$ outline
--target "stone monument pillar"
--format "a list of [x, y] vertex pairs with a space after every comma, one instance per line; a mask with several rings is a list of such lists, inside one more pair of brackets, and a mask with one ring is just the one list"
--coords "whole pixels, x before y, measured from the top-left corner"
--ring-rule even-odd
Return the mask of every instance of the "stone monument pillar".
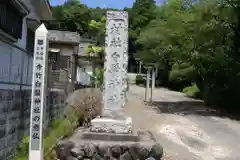
[[[128, 34], [128, 18], [127, 12], [117, 11], [107, 11], [106, 49], [106, 56], [104, 78], [104, 104], [102, 116], [92, 120], [90, 128], [82, 128], [77, 130], [71, 141], [75, 143], [76, 139], [80, 139], [73, 146], [78, 148], [73, 148], [75, 159], [98, 159], [119, 159], [123, 160], [132, 159], [161, 159], [163, 151], [161, 145], [155, 145], [152, 135], [149, 131], [145, 131], [137, 128], [133, 129], [131, 117], [126, 117], [123, 113], [123, 107], [126, 101], [125, 97], [127, 88], [127, 63], [128, 57], [127, 50], [128, 42], [127, 44]], [[67, 148], [67, 150], [61, 160], [65, 160], [66, 154], [71, 153], [68, 147], [63, 147], [63, 145], [58, 145], [62, 147], [56, 149], [62, 153], [62, 148]], [[89, 154], [90, 152], [95, 154]], [[72, 156], [66, 156], [70, 158]]]
[[123, 107], [126, 101], [127, 82], [128, 50], [128, 16], [127, 12], [123, 11], [107, 11], [106, 33], [105, 46], [105, 51], [104, 80], [104, 105], [102, 114], [102, 118], [97, 118], [91, 121], [92, 125], [91, 129], [92, 131], [103, 130], [106, 132], [123, 133], [127, 133], [131, 132], [132, 128], [132, 118], [126, 118], [123, 113]]
[[121, 99], [126, 89], [127, 81], [126, 83], [127, 76], [128, 54], [128, 16], [127, 12], [108, 11], [107, 14], [106, 36], [105, 43], [105, 62], [104, 83], [105, 87], [104, 98], [104, 110], [121, 110], [122, 103]]

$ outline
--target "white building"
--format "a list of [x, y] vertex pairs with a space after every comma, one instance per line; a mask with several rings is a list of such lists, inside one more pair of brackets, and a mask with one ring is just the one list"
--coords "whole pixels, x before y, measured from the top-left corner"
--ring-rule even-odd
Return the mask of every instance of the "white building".
[[95, 42], [94, 40], [81, 37], [81, 38], [78, 51], [78, 64], [77, 69], [76, 80], [79, 84], [87, 86], [90, 86], [91, 84], [91, 77], [93, 76], [94, 68], [93, 60], [99, 58], [97, 57], [88, 57], [90, 56], [86, 55], [86, 51], [89, 45], [93, 45]]
[[32, 68], [34, 44], [34, 34], [37, 27], [41, 24], [41, 20], [49, 20], [53, 18], [48, 0], [0, 0], [0, 160], [6, 159], [12, 151], [12, 148], [16, 146], [21, 138], [22, 134], [28, 135], [29, 128], [30, 102], [31, 95], [30, 95], [32, 79]]

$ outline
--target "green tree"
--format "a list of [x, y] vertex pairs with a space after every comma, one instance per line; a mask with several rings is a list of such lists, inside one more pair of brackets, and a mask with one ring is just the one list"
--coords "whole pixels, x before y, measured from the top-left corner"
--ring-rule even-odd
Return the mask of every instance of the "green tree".
[[142, 50], [139, 48], [141, 47], [136, 44], [136, 40], [138, 37], [140, 33], [148, 24], [151, 20], [155, 18], [155, 16], [154, 11], [156, 7], [155, 2], [154, 0], [137, 0], [133, 3], [133, 7], [131, 9], [127, 8], [124, 9], [129, 12], [129, 34], [130, 32], [129, 39], [129, 52], [132, 53], [137, 53], [137, 51]]
[[91, 19], [90, 11], [89, 10], [87, 6], [82, 4], [77, 0], [70, 0], [68, 1], [62, 5], [56, 6], [57, 7], [53, 7], [53, 15], [57, 20], [61, 22], [61, 29], [72, 31], [74, 32], [78, 32], [82, 35], [88, 32], [89, 23]]
[[185, 57], [191, 50], [192, 43], [192, 38], [193, 30], [192, 32], [194, 21], [194, 17], [190, 9], [187, 4], [187, 1], [175, 0], [170, 0], [168, 4], [164, 4], [156, 9], [155, 12], [156, 19], [152, 20], [145, 28], [141, 33], [137, 41], [142, 47], [142, 51], [139, 55], [142, 61], [154, 62], [158, 63], [160, 71], [159, 72], [161, 82], [167, 84], [168, 80], [169, 73], [174, 63], [180, 64], [189, 59]]
[[106, 18], [104, 15], [99, 21], [91, 20], [89, 24], [89, 34], [93, 37], [95, 37], [97, 41], [97, 45], [102, 45], [102, 47], [105, 43], [104, 44], [105, 40], [105, 28]]
[[[162, 65], [165, 71], [170, 71], [170, 80], [178, 81], [181, 80], [187, 80], [196, 81], [200, 89], [203, 93], [205, 102], [209, 102], [215, 104], [223, 104], [230, 101], [236, 103], [236, 96], [240, 87], [239, 72], [239, 59], [239, 42], [236, 40], [240, 33], [239, 24], [240, 15], [239, 8], [239, 2], [231, 0], [227, 1], [221, 1], [215, 0], [213, 1], [203, 0], [196, 2], [184, 0], [170, 0], [169, 2], [158, 7], [156, 11], [156, 19], [152, 20], [141, 32], [137, 42], [142, 46], [140, 56], [142, 60], [156, 61]], [[183, 68], [180, 66], [186, 66]], [[169, 70], [169, 65], [171, 66]]]

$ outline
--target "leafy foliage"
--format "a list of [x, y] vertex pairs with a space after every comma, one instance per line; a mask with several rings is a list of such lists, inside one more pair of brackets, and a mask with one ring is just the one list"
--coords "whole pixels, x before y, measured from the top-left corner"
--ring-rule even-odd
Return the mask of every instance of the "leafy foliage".
[[74, 32], [78, 32], [82, 35], [87, 32], [88, 32], [89, 27], [89, 23], [91, 18], [90, 12], [87, 6], [82, 4], [77, 0], [70, 0], [72, 1], [67, 1], [64, 5], [60, 5], [55, 7], [53, 7], [53, 14], [56, 19], [60, 21], [61, 21], [61, 29], [66, 30], [72, 31]]
[[104, 72], [104, 69], [102, 69], [96, 68], [93, 73], [93, 76], [91, 78], [91, 86], [95, 87], [93, 86], [97, 85], [97, 87], [101, 87], [99, 88], [103, 87]]
[[[76, 109], [72, 107], [68, 106], [65, 109], [64, 115], [65, 115], [63, 119], [55, 119], [51, 125], [51, 130], [49, 134], [44, 138], [44, 159], [47, 160], [51, 160], [56, 158], [55, 151], [54, 153], [53, 148], [59, 139], [64, 138], [70, 136], [81, 122], [80, 119], [83, 119], [82, 115], [78, 114], [76, 114]], [[14, 159], [19, 160], [26, 160], [28, 159], [29, 147], [29, 137], [24, 137], [19, 146], [13, 156]]]
[[[236, 0], [168, 0], [168, 2], [157, 6], [153, 0], [136, 0], [131, 8], [124, 8], [129, 14], [129, 54], [129, 61], [139, 57], [142, 62], [153, 62], [158, 64], [158, 69], [157, 82], [162, 85], [171, 87], [175, 86], [178, 90], [182, 90], [187, 85], [191, 85], [194, 81], [201, 92], [206, 103], [211, 103], [216, 105], [221, 104], [232, 103], [232, 106], [236, 106], [238, 97], [240, 93], [240, 41], [238, 40], [240, 36], [240, 3]], [[81, 35], [86, 34], [91, 37], [94, 37], [98, 40], [96, 46], [91, 46], [87, 53], [94, 51], [104, 53], [105, 17], [106, 11], [111, 8], [89, 8], [75, 0], [71, 0], [61, 6], [54, 7], [54, 14], [59, 20], [63, 20], [65, 24], [63, 28], [74, 31], [78, 31]]]
[[141, 31], [147, 26], [149, 22], [155, 18], [155, 16], [154, 11], [156, 7], [155, 2], [154, 0], [137, 0], [133, 3], [133, 7], [131, 9], [127, 8], [124, 9], [129, 12], [129, 52], [132, 53], [137, 53], [137, 51], [140, 51], [140, 47], [139, 44], [136, 43], [136, 39], [137, 39]]
[[145, 80], [142, 75], [137, 75], [136, 78], [136, 83], [137, 85], [141, 85], [145, 84]]
[[191, 86], [184, 88], [182, 92], [186, 94], [187, 96], [195, 98], [201, 98], [201, 93], [199, 89], [196, 84], [192, 84]]
[[[223, 1], [217, 0], [210, 1], [208, 0], [193, 1], [189, 0], [169, 0], [168, 2], [156, 8], [155, 13], [156, 19], [152, 19], [146, 27], [141, 31], [137, 41], [142, 48], [138, 55], [142, 61], [154, 61], [160, 65], [161, 71], [169, 72], [169, 82], [164, 82], [171, 85], [175, 85], [178, 83], [184, 84], [182, 87], [190, 83], [195, 81], [201, 92], [203, 92], [205, 102], [209, 102], [215, 104], [225, 104], [230, 102], [237, 104], [236, 93], [238, 93], [240, 85], [239, 80], [239, 45], [238, 39], [240, 28], [240, 14], [239, 10], [240, 5], [238, 1], [230, 0]], [[224, 96], [227, 92], [229, 96]]]

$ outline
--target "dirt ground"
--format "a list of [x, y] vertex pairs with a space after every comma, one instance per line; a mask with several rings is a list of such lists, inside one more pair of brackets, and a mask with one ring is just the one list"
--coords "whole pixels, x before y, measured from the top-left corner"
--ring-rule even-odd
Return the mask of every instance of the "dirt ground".
[[173, 159], [176, 160], [240, 160], [240, 153], [238, 153], [240, 149], [240, 123], [227, 117], [228, 116], [215, 110], [209, 109], [203, 105], [201, 101], [188, 98], [182, 93], [172, 91], [162, 88], [155, 89], [153, 96], [153, 102], [147, 106], [144, 102], [144, 88], [136, 86], [131, 86], [128, 95], [128, 101], [125, 108], [125, 113], [133, 118], [134, 127], [144, 129], [151, 131], [156, 141], [162, 144], [166, 153], [164, 159], [169, 160]]

